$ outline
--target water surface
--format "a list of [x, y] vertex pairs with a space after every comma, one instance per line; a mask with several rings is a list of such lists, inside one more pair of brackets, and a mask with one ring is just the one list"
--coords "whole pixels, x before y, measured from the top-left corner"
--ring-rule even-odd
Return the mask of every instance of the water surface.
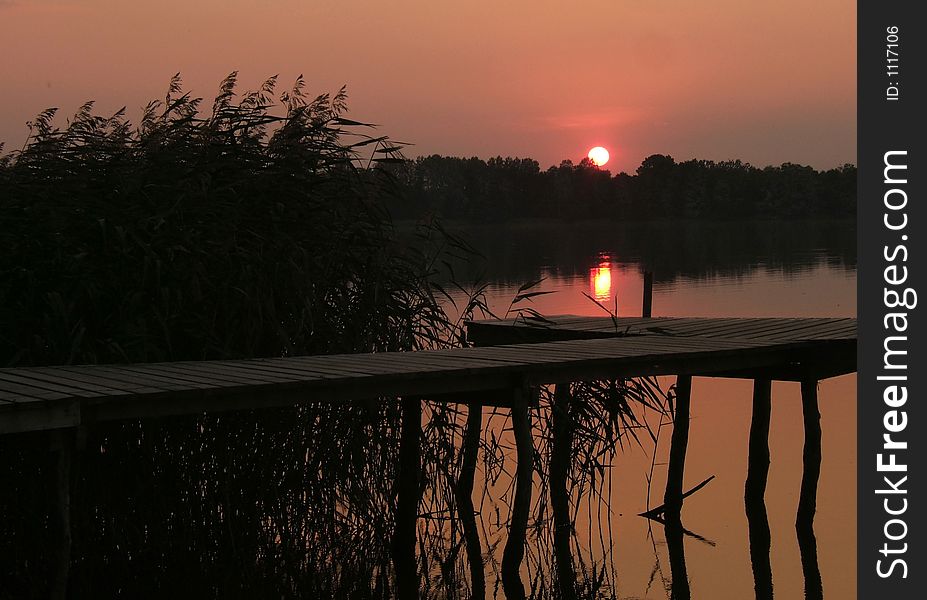
[[[653, 316], [769, 316], [848, 317], [856, 314], [856, 271], [855, 224], [846, 222], [753, 222], [714, 224], [671, 223], [638, 225], [599, 223], [469, 227], [462, 232], [487, 259], [460, 278], [483, 276], [489, 308], [503, 317], [522, 283], [544, 279], [535, 289], [554, 293], [533, 298], [530, 306], [544, 314], [606, 315], [590, 297], [624, 317], [640, 315], [644, 269], [655, 273]], [[692, 392], [692, 416], [685, 482], [686, 490], [713, 474], [713, 482], [686, 500], [682, 520], [686, 528], [705, 539], [686, 536], [683, 543], [692, 598], [749, 598], [755, 595], [743, 495], [746, 468], [752, 381], [695, 377]], [[855, 598], [856, 375], [823, 380], [818, 388], [823, 432], [823, 456], [815, 531], [824, 598]], [[581, 510], [577, 521], [578, 541], [616, 573], [618, 598], [668, 598], [670, 563], [663, 531], [636, 515], [647, 507], [647, 475], [652, 467], [649, 453], [631, 446], [620, 454], [611, 472], [612, 498], [609, 555], [598, 542], [598, 534], [579, 523], [588, 517]], [[803, 433], [799, 383], [773, 382], [770, 439], [771, 462], [766, 500], [771, 537], [770, 563], [775, 598], [804, 598], [804, 576], [794, 524], [801, 476]], [[663, 429], [653, 477], [651, 505], [661, 502], [670, 429]]]

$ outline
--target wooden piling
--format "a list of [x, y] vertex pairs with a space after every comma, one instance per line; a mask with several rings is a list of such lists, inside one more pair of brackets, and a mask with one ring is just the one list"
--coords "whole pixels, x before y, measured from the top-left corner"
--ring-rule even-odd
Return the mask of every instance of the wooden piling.
[[53, 514], [51, 520], [53, 545], [50, 575], [50, 597], [54, 600], [67, 598], [67, 589], [72, 545], [70, 514], [71, 499], [70, 495], [72, 454], [74, 441], [74, 433], [72, 429], [55, 429], [51, 431], [50, 446], [54, 461], [55, 486], [56, 500]]
[[748, 446], [748, 472], [745, 487], [745, 505], [748, 522], [751, 564], [754, 576], [755, 597], [759, 600], [773, 600], [773, 584], [770, 558], [771, 538], [764, 497], [770, 461], [768, 439], [771, 411], [771, 379], [758, 379], [754, 382], [753, 397], [753, 411]]
[[522, 600], [526, 597], [524, 587], [520, 577], [520, 568], [524, 555], [532, 492], [532, 480], [534, 451], [528, 415], [528, 398], [526, 389], [516, 388], [513, 394], [511, 413], [512, 426], [516, 444], [517, 466], [516, 470], [515, 493], [510, 515], [510, 522], [508, 536], [503, 552], [501, 564], [501, 575], [503, 590], [507, 600]]
[[484, 565], [481, 545], [472, 498], [480, 436], [482, 428], [482, 402], [469, 402], [468, 407], [468, 415], [461, 447], [462, 457], [461, 471], [455, 487], [455, 496], [457, 512], [463, 529], [470, 573], [471, 593], [470, 600], [481, 600], [485, 598], [485, 586]]
[[801, 391], [804, 427], [803, 472], [800, 491], [800, 496], [796, 520], [796, 526], [811, 527], [816, 511], [816, 496], [821, 464], [821, 436], [820, 415], [817, 394], [817, 381], [810, 380], [801, 382]]
[[653, 273], [649, 271], [644, 273], [644, 281], [642, 305], [642, 316], [646, 318], [651, 317], [652, 309], [652, 299], [653, 277]]
[[421, 498], [420, 480], [421, 474], [421, 400], [415, 396], [401, 399], [402, 404], [399, 461], [397, 509], [393, 542], [393, 561], [397, 590], [397, 597], [401, 600], [417, 600], [419, 596], [419, 586], [416, 557], [416, 526], [418, 506]]
[[819, 600], [823, 598], [822, 580], [817, 558], [816, 540], [813, 528], [813, 522], [816, 510], [816, 496], [822, 457], [820, 415], [817, 394], [817, 381], [810, 380], [801, 382], [803, 416], [805, 436], [803, 454], [803, 472], [796, 521], [796, 531], [805, 583], [805, 600]]
[[557, 590], [562, 600], [575, 600], [576, 596], [575, 587], [576, 579], [571, 550], [571, 539], [573, 528], [569, 504], [570, 497], [567, 485], [571, 466], [573, 437], [573, 425], [570, 407], [571, 395], [569, 382], [562, 382], [555, 385], [552, 412], [552, 441], [550, 461], [550, 486], [551, 504], [554, 526], [554, 552], [557, 569]]
[[771, 379], [758, 379], [754, 381], [753, 398], [753, 409], [748, 446], [748, 470], [745, 488], [745, 500], [749, 503], [764, 499], [770, 460], [770, 455], [768, 442], [771, 408]]
[[664, 496], [664, 513], [667, 520], [674, 519], [679, 519], [683, 502], [683, 485], [685, 461], [687, 449], [689, 429], [691, 388], [692, 378], [689, 374], [677, 376], [673, 432], [672, 434], [666, 486]]

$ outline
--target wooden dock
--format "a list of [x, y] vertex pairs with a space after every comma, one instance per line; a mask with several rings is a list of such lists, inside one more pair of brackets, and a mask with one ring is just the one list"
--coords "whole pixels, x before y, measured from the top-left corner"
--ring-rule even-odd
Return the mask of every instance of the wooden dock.
[[252, 360], [71, 366], [0, 369], [0, 434], [67, 427], [102, 421], [289, 405], [307, 401], [336, 401], [391, 396], [413, 396], [438, 400], [505, 404], [513, 388], [569, 381], [650, 375], [704, 375], [801, 381], [818, 379], [855, 371], [856, 319], [761, 319], [601, 318], [564, 317], [547, 326], [529, 326], [509, 321], [469, 323], [470, 340], [483, 347], [433, 351], [339, 355]]
[[[801, 381], [805, 433], [804, 468], [797, 523], [810, 532], [821, 456], [817, 380], [856, 371], [856, 319], [730, 318], [600, 318], [561, 316], [546, 322], [513, 321], [482, 321], [468, 323], [468, 337], [475, 347], [447, 350], [218, 361], [41, 367], [0, 369], [0, 434], [50, 431], [58, 462], [57, 493], [61, 524], [58, 528], [56, 589], [65, 589], [70, 548], [68, 517], [72, 435], [67, 431], [105, 421], [294, 405], [305, 402], [340, 402], [371, 398], [402, 398], [397, 512], [392, 548], [398, 597], [417, 598], [419, 589], [416, 556], [416, 519], [420, 498], [422, 399], [468, 404], [467, 424], [461, 453], [464, 466], [455, 490], [462, 525], [477, 540], [466, 545], [475, 597], [481, 597], [483, 562], [470, 499], [484, 405], [509, 406], [516, 445], [517, 470], [510, 525], [501, 566], [502, 585], [507, 598], [525, 598], [520, 576], [532, 489], [533, 442], [528, 417], [531, 388], [554, 383], [555, 444], [563, 458], [551, 464], [551, 500], [562, 510], [570, 504], [566, 486], [572, 425], [562, 419], [570, 402], [570, 382], [654, 375], [676, 375], [674, 422], [664, 503], [656, 516], [677, 525], [684, 497], [683, 482], [692, 376], [751, 378], [755, 380], [745, 501], [759, 523], [765, 522], [763, 503], [769, 460], [768, 438], [771, 380]], [[573, 580], [568, 526], [561, 526], [555, 545], [558, 568], [564, 581]], [[757, 556], [764, 556], [763, 543], [757, 542]]]
[[[757, 596], [772, 597], [772, 574], [770, 564], [771, 539], [764, 499], [770, 462], [769, 435], [772, 380], [801, 381], [802, 419], [805, 433], [801, 485], [795, 522], [807, 594], [819, 597], [821, 587], [813, 528], [822, 452], [817, 386], [819, 380], [856, 371], [857, 321], [851, 318], [650, 318], [650, 297], [646, 277], [642, 318], [560, 316], [545, 322], [537, 320], [481, 321], [468, 324], [469, 340], [478, 346], [519, 343], [561, 343], [554, 340], [585, 340], [587, 344], [609, 338], [629, 346], [655, 348], [664, 341], [681, 348], [689, 344], [704, 344], [705, 351], [716, 344], [728, 344], [744, 353], [739, 361], [705, 365], [701, 360], [706, 354], [672, 361], [676, 376], [672, 434], [663, 504], [642, 514], [664, 523], [670, 559], [674, 596], [690, 597], [682, 540], [681, 510], [684, 498], [704, 485], [707, 480], [685, 493], [683, 483], [688, 441], [692, 375], [753, 379], [752, 416], [747, 450], [748, 466], [743, 494], [749, 529], [750, 553]], [[558, 425], [558, 415], [569, 414], [570, 388], [568, 379], [556, 384], [553, 407], [553, 446], [566, 454], [571, 445], [570, 424]], [[569, 508], [565, 469], [555, 455], [551, 460], [549, 479], [552, 507], [561, 504], [563, 513]], [[555, 527], [554, 549], [561, 581], [574, 581], [568, 536], [558, 540], [559, 528]], [[526, 440], [517, 446], [519, 461], [527, 460], [531, 447]], [[506, 597], [520, 597], [520, 582], [514, 582], [512, 595], [506, 587]], [[771, 363], [759, 361], [757, 348], [765, 348]], [[650, 367], [659, 367], [665, 357], [657, 356]], [[568, 586], [562, 597], [573, 599], [575, 595]]]

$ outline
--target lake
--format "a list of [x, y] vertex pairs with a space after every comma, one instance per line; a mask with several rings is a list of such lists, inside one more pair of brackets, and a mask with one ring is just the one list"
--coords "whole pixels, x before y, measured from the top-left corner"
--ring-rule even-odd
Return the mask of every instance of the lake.
[[[457, 265], [457, 281], [484, 281], [486, 302], [494, 314], [504, 317], [522, 284], [542, 280], [533, 290], [553, 293], [533, 297], [530, 306], [544, 315], [607, 315], [600, 304], [622, 316], [640, 315], [644, 270], [654, 272], [653, 316], [764, 316], [851, 317], [856, 315], [856, 231], [854, 222], [753, 222], [745, 223], [675, 223], [621, 224], [604, 223], [485, 225], [448, 228], [463, 235], [484, 256], [469, 267]], [[755, 594], [743, 497], [753, 382], [745, 380], [694, 378], [685, 490], [714, 474], [715, 480], [686, 500], [682, 524], [696, 536], [685, 536], [685, 557], [692, 598], [749, 598]], [[636, 515], [647, 508], [647, 476], [651, 469], [651, 452], [629, 444], [616, 458], [609, 474], [611, 518], [577, 513], [578, 549], [604, 566], [618, 598], [669, 598], [670, 562], [662, 527]], [[825, 598], [855, 598], [856, 576], [856, 375], [823, 380], [818, 387], [824, 447], [815, 524], [817, 559]], [[765, 501], [771, 533], [770, 561], [775, 598], [804, 598], [802, 561], [794, 525], [802, 471], [803, 428], [799, 383], [773, 382], [770, 434], [771, 464]], [[651, 506], [661, 503], [669, 436], [669, 428], [662, 430], [653, 471]], [[499, 415], [491, 427], [506, 426], [504, 415]], [[605, 532], [588, 524], [602, 520]], [[673, 382], [671, 378], [661, 381], [665, 389]], [[488, 541], [505, 535], [500, 529]]]

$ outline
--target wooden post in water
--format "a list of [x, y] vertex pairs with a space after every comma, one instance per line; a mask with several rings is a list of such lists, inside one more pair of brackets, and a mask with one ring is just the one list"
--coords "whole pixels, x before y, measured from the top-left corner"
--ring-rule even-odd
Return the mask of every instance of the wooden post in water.
[[753, 397], [753, 409], [748, 446], [748, 470], [745, 488], [745, 506], [748, 523], [751, 563], [754, 576], [755, 596], [757, 600], [773, 600], [773, 585], [770, 558], [771, 536], [764, 498], [770, 461], [768, 439], [771, 411], [771, 379], [758, 379], [754, 382]]
[[54, 600], [66, 598], [71, 554], [70, 491], [71, 468], [74, 434], [73, 429], [56, 429], [51, 431], [51, 448], [55, 462], [55, 490], [56, 496], [55, 511], [50, 520], [52, 528], [52, 537], [54, 543], [50, 573], [50, 597]]
[[811, 380], [801, 382], [801, 389], [805, 438], [803, 452], [803, 474], [796, 522], [796, 526], [802, 526], [811, 527], [816, 510], [816, 495], [821, 463], [821, 436], [820, 415], [817, 394], [817, 381]]
[[675, 410], [665, 493], [664, 498], [664, 513], [667, 519], [679, 519], [683, 502], [683, 484], [685, 461], [687, 449], [689, 428], [691, 387], [692, 377], [688, 375], [678, 375], [676, 384]]
[[461, 471], [455, 487], [455, 496], [457, 511], [464, 533], [471, 584], [471, 600], [481, 600], [485, 598], [485, 582], [481, 543], [475, 517], [475, 513], [472, 496], [479, 443], [482, 426], [482, 402], [469, 402], [468, 413], [462, 444], [462, 460]]
[[501, 575], [503, 590], [507, 600], [523, 600], [526, 596], [524, 587], [520, 577], [520, 566], [524, 556], [527, 530], [531, 501], [534, 451], [528, 415], [528, 403], [527, 390], [517, 387], [513, 392], [511, 415], [512, 424], [516, 445], [517, 464], [514, 500], [511, 508], [508, 538], [504, 547], [501, 565]]
[[770, 461], [770, 455], [768, 441], [771, 407], [771, 379], [758, 379], [754, 381], [753, 398], [753, 409], [748, 446], [748, 470], [745, 488], [745, 500], [749, 503], [763, 500], [765, 492]]
[[650, 318], [652, 314], [652, 303], [653, 273], [647, 270], [644, 274], [644, 281], [642, 305], [642, 316], [646, 318]]
[[569, 477], [572, 455], [573, 431], [572, 413], [570, 409], [571, 395], [569, 382], [556, 383], [552, 411], [552, 441], [550, 461], [550, 491], [554, 528], [554, 552], [557, 570], [557, 591], [561, 600], [575, 600], [576, 596], [575, 590], [576, 576], [572, 560], [571, 541], [573, 527], [569, 504], [570, 499], [567, 484]]
[[822, 580], [817, 558], [816, 540], [813, 528], [813, 522], [816, 510], [816, 496], [821, 464], [821, 436], [820, 415], [817, 396], [817, 381], [810, 380], [801, 382], [802, 404], [805, 436], [803, 454], [803, 472], [796, 521], [796, 530], [805, 584], [805, 600], [819, 600], [823, 598]]
[[402, 405], [399, 459], [397, 511], [392, 548], [398, 600], [417, 600], [419, 596], [419, 583], [417, 573], [416, 550], [416, 526], [418, 506], [421, 498], [420, 482], [421, 470], [421, 400], [415, 396], [401, 399]]

